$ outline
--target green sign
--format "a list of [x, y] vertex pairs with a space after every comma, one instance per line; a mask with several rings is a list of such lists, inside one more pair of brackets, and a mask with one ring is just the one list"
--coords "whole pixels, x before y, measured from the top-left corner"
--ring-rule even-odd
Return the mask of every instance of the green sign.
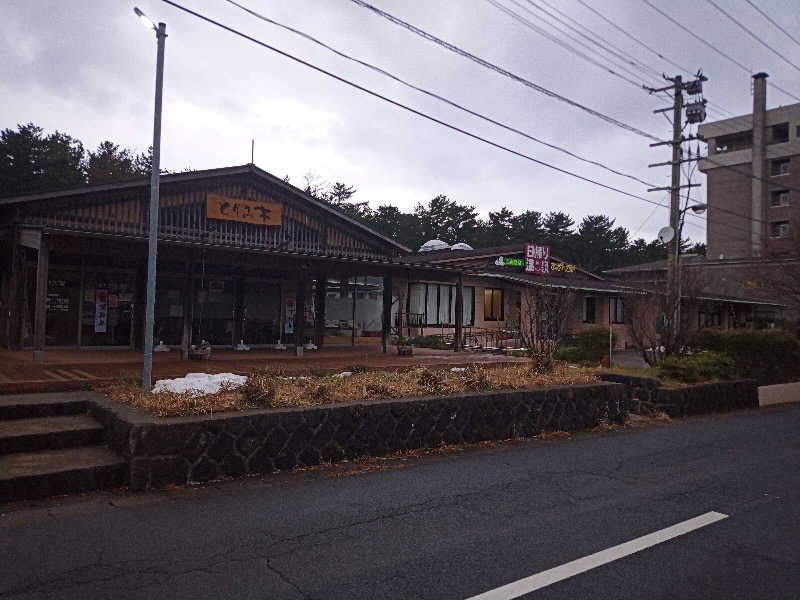
[[508, 257], [504, 257], [503, 260], [504, 265], [522, 267], [524, 266], [524, 259], [520, 258]]

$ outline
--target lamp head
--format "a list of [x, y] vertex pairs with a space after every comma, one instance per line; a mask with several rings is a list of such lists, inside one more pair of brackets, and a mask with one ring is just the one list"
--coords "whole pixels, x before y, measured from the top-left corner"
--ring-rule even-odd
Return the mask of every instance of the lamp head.
[[146, 14], [137, 7], [134, 7], [134, 13], [137, 15], [144, 25], [146, 27], [153, 30], [158, 31], [156, 25], [148, 18]]
[[688, 207], [691, 210], [695, 213], [702, 213], [706, 211], [708, 207], [707, 203], [699, 203]]

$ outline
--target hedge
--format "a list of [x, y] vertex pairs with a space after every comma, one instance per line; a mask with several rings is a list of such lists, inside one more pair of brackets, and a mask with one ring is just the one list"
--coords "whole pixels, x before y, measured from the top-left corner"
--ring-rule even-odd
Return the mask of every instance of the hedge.
[[740, 330], [722, 331], [714, 329], [704, 329], [697, 333], [696, 344], [698, 348], [724, 354], [730, 357], [734, 363], [737, 377], [755, 379], [759, 385], [782, 383], [800, 380], [800, 338], [783, 330]]

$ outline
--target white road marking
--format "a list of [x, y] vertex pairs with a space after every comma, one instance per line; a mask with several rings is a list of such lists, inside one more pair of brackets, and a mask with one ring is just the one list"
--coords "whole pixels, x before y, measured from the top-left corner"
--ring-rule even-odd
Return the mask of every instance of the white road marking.
[[584, 557], [488, 591], [470, 598], [466, 600], [511, 600], [579, 574], [628, 556], [669, 540], [714, 523], [728, 517], [728, 515], [712, 511], [643, 536]]

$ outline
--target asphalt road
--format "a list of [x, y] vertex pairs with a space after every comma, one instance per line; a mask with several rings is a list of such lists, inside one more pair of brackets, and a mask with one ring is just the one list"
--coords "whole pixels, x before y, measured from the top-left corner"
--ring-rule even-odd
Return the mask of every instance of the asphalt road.
[[637, 430], [480, 448], [385, 463], [392, 468], [369, 471], [374, 465], [353, 466], [366, 472], [344, 475], [339, 467], [204, 488], [143, 495], [105, 494], [23, 510], [6, 508], [0, 520], [0, 598], [121, 598], [465, 599], [713, 511], [728, 517], [525, 595], [529, 598], [760, 598], [800, 599], [800, 405], [697, 419]]

